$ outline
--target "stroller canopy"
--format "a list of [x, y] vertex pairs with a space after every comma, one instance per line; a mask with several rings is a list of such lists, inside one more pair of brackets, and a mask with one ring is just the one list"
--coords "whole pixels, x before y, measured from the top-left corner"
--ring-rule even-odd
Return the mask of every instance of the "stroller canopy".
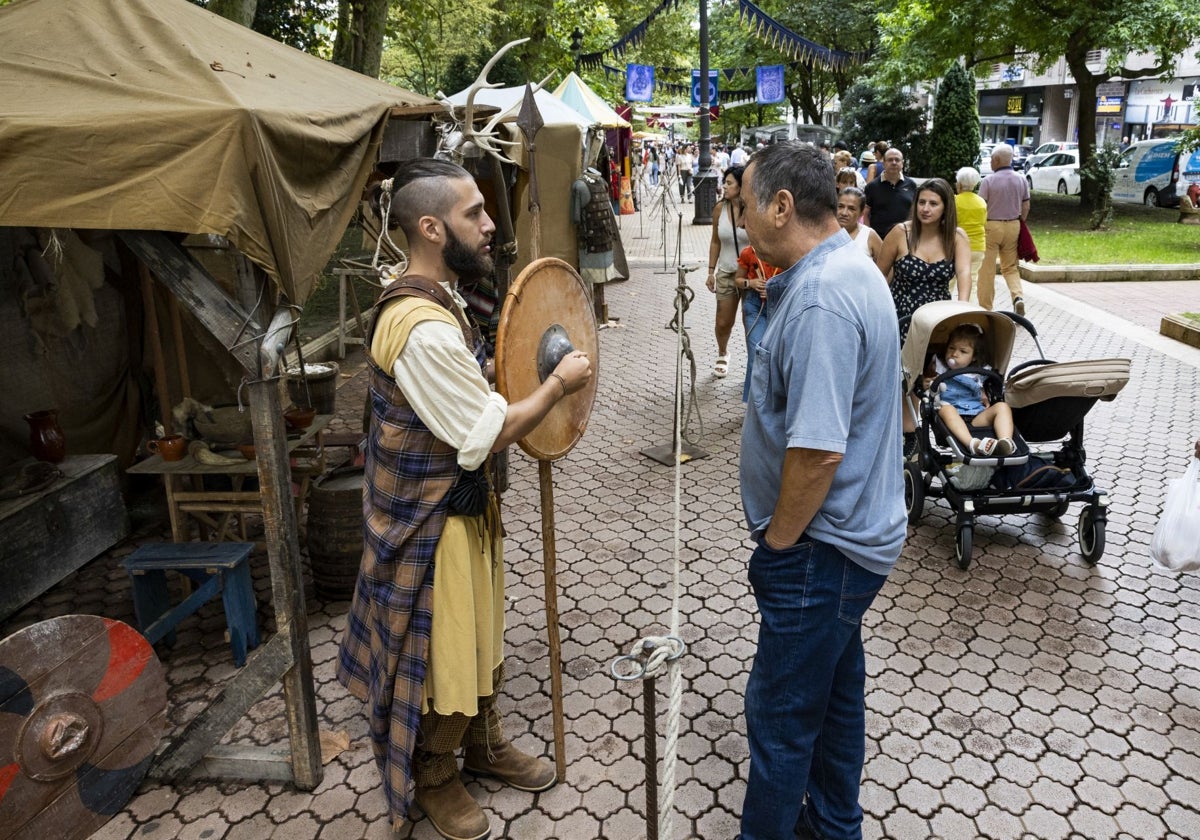
[[944, 345], [952, 331], [961, 324], [972, 323], [982, 328], [988, 345], [988, 358], [993, 369], [1004, 375], [1011, 357], [1016, 329], [1014, 322], [1004, 314], [987, 310], [970, 303], [955, 301], [937, 301], [922, 306], [914, 312], [903, 348], [901, 358], [905, 387], [909, 387], [923, 372], [931, 345]]

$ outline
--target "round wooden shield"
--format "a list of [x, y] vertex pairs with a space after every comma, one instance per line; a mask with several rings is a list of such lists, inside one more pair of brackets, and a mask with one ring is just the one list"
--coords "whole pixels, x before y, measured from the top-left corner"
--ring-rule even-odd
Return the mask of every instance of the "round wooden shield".
[[599, 372], [599, 345], [592, 300], [580, 275], [566, 262], [553, 258], [543, 258], [528, 265], [512, 284], [504, 302], [498, 327], [495, 359], [497, 390], [511, 403], [531, 395], [568, 348], [586, 352], [591, 360], [593, 375], [587, 387], [560, 400], [541, 423], [518, 444], [524, 451], [539, 460], [552, 461], [564, 457], [579, 441], [586, 428], [595, 396]]
[[122, 808], [146, 774], [165, 726], [167, 695], [165, 673], [148, 641], [132, 627], [115, 620], [85, 615], [69, 615], [34, 624], [0, 641], [0, 837], [88, 838]]

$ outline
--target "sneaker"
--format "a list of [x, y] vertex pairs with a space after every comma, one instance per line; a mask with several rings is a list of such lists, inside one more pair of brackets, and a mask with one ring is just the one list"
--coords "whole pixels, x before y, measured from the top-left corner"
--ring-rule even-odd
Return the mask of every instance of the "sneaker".
[[1025, 316], [1025, 306], [1023, 297], [1019, 296], [1016, 296], [1013, 301], [1014, 310], [1018, 315]]
[[997, 440], [993, 454], [999, 457], [1004, 457], [1012, 454], [1016, 449], [1014, 441], [1009, 438]]

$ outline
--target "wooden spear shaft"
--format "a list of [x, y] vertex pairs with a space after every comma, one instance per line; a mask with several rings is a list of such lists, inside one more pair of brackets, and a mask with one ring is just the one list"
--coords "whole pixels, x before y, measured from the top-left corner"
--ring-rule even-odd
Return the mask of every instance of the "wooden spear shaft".
[[557, 595], [555, 528], [553, 493], [552, 461], [539, 460], [539, 478], [542, 520], [542, 537], [547, 630], [550, 661], [550, 673], [556, 772], [558, 781], [562, 782], [566, 780], [565, 737], [561, 671], [561, 649]]

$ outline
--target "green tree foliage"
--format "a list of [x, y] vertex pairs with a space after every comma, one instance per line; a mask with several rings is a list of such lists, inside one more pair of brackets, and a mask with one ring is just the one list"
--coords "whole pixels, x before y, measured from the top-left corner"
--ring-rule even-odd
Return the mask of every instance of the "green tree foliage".
[[[964, 58], [968, 67], [999, 62], [1018, 63], [1041, 72], [1063, 57], [1078, 87], [1078, 122], [1081, 164], [1086, 165], [1095, 153], [1096, 90], [1102, 82], [1118, 76], [1129, 79], [1151, 77], [1174, 71], [1179, 59], [1200, 36], [1200, 4], [1193, 0], [1045, 0], [1034, 6], [987, 0], [900, 0], [894, 12], [879, 15], [885, 71], [891, 79], [915, 81], [943, 73], [950, 64]], [[1083, 176], [1083, 203], [1089, 207], [1096, 201], [1098, 185], [1094, 178]], [[1152, 53], [1158, 58], [1152, 67], [1124, 67], [1125, 59]], [[1106, 57], [1103, 65], [1089, 64], [1089, 54], [1101, 49]]]
[[500, 44], [493, 44], [492, 30], [498, 16], [492, 0], [430, 0], [420, 3], [400, 3], [394, 6], [389, 17], [387, 45], [381, 67], [381, 77], [394, 84], [430, 96], [436, 95], [440, 91], [449, 95], [461, 88], [446, 84], [446, 75], [457, 55], [487, 55], [475, 68], [479, 70]]
[[[444, 93], [449, 94], [468, 88], [475, 81], [480, 71], [492, 56], [491, 51], [480, 49], [472, 57], [462, 52], [452, 58], [444, 76]], [[524, 72], [517, 60], [509, 54], [505, 54], [489, 73], [488, 77], [491, 82], [506, 87], [510, 87], [525, 84], [526, 80]]]
[[329, 58], [332, 46], [333, 18], [336, 8], [335, 0], [191, 0], [194, 4], [253, 29], [257, 32], [280, 42], [317, 56]]
[[979, 151], [980, 129], [975, 84], [970, 74], [959, 64], [955, 62], [946, 74], [937, 90], [933, 116], [933, 123], [928, 145], [928, 174], [944, 178], [953, 184], [955, 174], [960, 167], [971, 166]]
[[858, 82], [848, 89], [841, 103], [841, 140], [856, 153], [867, 148], [873, 141], [884, 140], [904, 151], [906, 172], [925, 173], [926, 166], [925, 112], [910, 93], [900, 87], [878, 85], [868, 82]]

